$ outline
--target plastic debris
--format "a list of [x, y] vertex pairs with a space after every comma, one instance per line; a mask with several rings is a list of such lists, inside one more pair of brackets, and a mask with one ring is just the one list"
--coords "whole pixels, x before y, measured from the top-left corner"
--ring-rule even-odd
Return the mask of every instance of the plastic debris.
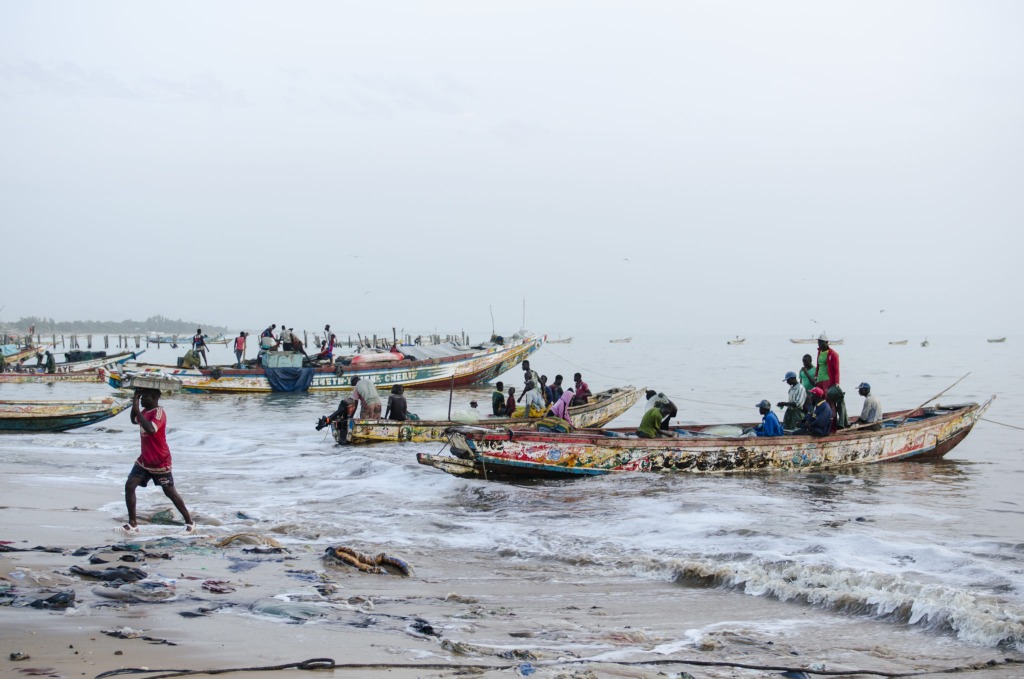
[[79, 576], [111, 582], [119, 581], [125, 583], [138, 581], [147, 577], [147, 573], [139, 569], [122, 566], [101, 570], [90, 570], [82, 568], [78, 566], [72, 566], [69, 571]]
[[59, 592], [46, 599], [38, 599], [30, 603], [29, 606], [39, 609], [58, 610], [63, 610], [74, 604], [76, 596], [73, 590], [63, 592]]

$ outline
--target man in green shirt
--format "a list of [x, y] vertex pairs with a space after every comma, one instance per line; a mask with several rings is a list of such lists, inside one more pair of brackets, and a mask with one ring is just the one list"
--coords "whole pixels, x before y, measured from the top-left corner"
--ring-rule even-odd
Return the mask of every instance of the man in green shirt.
[[658, 438], [660, 434], [663, 418], [667, 414], [668, 408], [667, 404], [660, 404], [647, 410], [641, 421], [640, 427], [636, 430], [636, 435], [641, 438]]
[[495, 390], [492, 394], [492, 414], [497, 417], [501, 417], [505, 415], [505, 411], [506, 403], [504, 393], [504, 387], [503, 382], [500, 381], [495, 384]]
[[45, 369], [46, 373], [52, 374], [56, 372], [56, 364], [55, 359], [53, 355], [50, 351], [46, 351]]
[[799, 379], [801, 384], [807, 393], [816, 386], [815, 371], [813, 363], [813, 357], [809, 354], [805, 354], [802, 359], [803, 363], [802, 367], [799, 372]]

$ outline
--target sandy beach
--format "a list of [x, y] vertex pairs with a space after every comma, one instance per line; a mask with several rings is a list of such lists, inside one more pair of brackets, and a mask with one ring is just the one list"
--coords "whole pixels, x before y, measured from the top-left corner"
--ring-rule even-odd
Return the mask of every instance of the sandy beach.
[[[1, 465], [4, 503], [0, 511], [6, 552], [0, 553], [0, 580], [6, 587], [0, 614], [4, 674], [20, 677], [32, 670], [45, 676], [90, 677], [121, 668], [193, 670], [268, 667], [327, 657], [337, 664], [332, 676], [439, 677], [443, 676], [634, 677], [678, 676], [685, 671], [696, 677], [778, 677], [778, 670], [702, 666], [687, 662], [837, 670], [867, 669], [878, 672], [938, 669], [1004, 658], [1003, 654], [980, 649], [969, 659], [957, 645], [937, 645], [934, 657], [920, 657], [919, 640], [900, 640], [909, 633], [896, 628], [875, 643], [845, 645], [842, 620], [807, 607], [794, 622], [792, 607], [776, 601], [660, 582], [581, 577], [564, 564], [519, 571], [514, 554], [467, 554], [464, 561], [452, 562], [428, 553], [393, 553], [415, 567], [413, 576], [363, 573], [323, 556], [328, 545], [313, 536], [281, 553], [270, 553], [276, 537], [297, 532], [295, 525], [255, 526], [250, 533], [228, 535], [198, 516], [199, 536], [185, 536], [180, 525], [143, 524], [139, 537], [121, 535], [108, 512], [99, 510], [117, 490], [100, 483], [70, 482], [58, 488], [36, 488]], [[145, 570], [148, 579], [174, 589], [167, 601], [143, 602], [112, 598], [106, 583], [70, 571], [75, 566], [92, 572], [120, 566]], [[75, 602], [65, 610], [38, 609], [25, 604], [73, 590]], [[140, 496], [143, 520], [171, 506], [151, 488]], [[1019, 665], [985, 669], [984, 677], [1019, 677]], [[354, 549], [371, 554], [389, 550], [387, 545], [353, 544]], [[276, 676], [311, 676], [307, 670], [285, 669]], [[790, 621], [782, 628], [761, 626], [781, 619]], [[249, 670], [233, 676], [268, 674]]]

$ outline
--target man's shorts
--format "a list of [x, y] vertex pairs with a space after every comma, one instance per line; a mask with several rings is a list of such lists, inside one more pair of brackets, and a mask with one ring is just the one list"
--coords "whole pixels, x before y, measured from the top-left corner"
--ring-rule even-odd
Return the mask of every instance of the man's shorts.
[[174, 487], [174, 482], [173, 477], [171, 472], [150, 472], [136, 463], [129, 474], [129, 478], [136, 477], [141, 479], [140, 486], [146, 487], [151, 479], [155, 485], [162, 487]]

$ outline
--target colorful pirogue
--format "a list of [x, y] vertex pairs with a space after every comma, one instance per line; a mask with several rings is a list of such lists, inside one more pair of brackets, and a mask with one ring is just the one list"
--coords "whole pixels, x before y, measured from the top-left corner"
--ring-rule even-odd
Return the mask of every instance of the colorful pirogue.
[[568, 477], [625, 472], [664, 472], [715, 473], [769, 471], [804, 471], [901, 460], [941, 458], [963, 440], [993, 400], [984, 403], [934, 407], [889, 413], [878, 430], [857, 427], [825, 437], [790, 435], [778, 437], [748, 437], [715, 433], [722, 425], [675, 427], [668, 438], [639, 439], [626, 430], [594, 430], [560, 434], [525, 431], [454, 428], [448, 432], [454, 457], [423, 454], [416, 456], [419, 462], [456, 475], [487, 478], [500, 477]]
[[[340, 443], [411, 442], [430, 442], [447, 440], [446, 430], [461, 423], [448, 420], [409, 420], [400, 422], [388, 420], [349, 420], [346, 427], [339, 427], [334, 430], [335, 439]], [[574, 428], [600, 427], [613, 420], [633, 406], [644, 393], [644, 389], [629, 386], [620, 388], [614, 388], [592, 395], [589, 403], [569, 408], [570, 421]], [[499, 427], [511, 429], [535, 429], [545, 422], [545, 418], [502, 418], [488, 417], [479, 421], [479, 425], [486, 427]]]
[[[106, 381], [114, 388], [121, 389], [128, 375], [144, 372], [154, 372], [180, 380], [182, 391], [188, 393], [269, 393], [275, 391], [346, 391], [352, 389], [351, 378], [358, 376], [380, 386], [401, 385], [418, 388], [445, 388], [464, 386], [488, 381], [516, 366], [542, 345], [542, 338], [529, 335], [473, 346], [449, 344], [399, 347], [404, 356], [401, 360], [356, 362], [304, 368], [277, 368], [251, 367], [239, 369], [225, 366], [206, 368], [179, 368], [174, 366], [147, 364], [128, 364], [124, 371], [108, 371]], [[300, 375], [306, 381], [298, 382]]]
[[100, 372], [100, 368], [111, 369], [121, 365], [143, 353], [144, 350], [137, 352], [123, 352], [116, 354], [76, 361], [61, 362], [56, 365], [56, 373], [39, 372], [32, 370], [8, 372], [0, 373], [0, 383], [41, 383], [64, 382], [103, 382], [104, 379]]
[[130, 404], [110, 398], [78, 401], [59, 400], [15, 401], [10, 400], [0, 401], [0, 431], [31, 432], [58, 432], [85, 426], [111, 418], [127, 408]]

